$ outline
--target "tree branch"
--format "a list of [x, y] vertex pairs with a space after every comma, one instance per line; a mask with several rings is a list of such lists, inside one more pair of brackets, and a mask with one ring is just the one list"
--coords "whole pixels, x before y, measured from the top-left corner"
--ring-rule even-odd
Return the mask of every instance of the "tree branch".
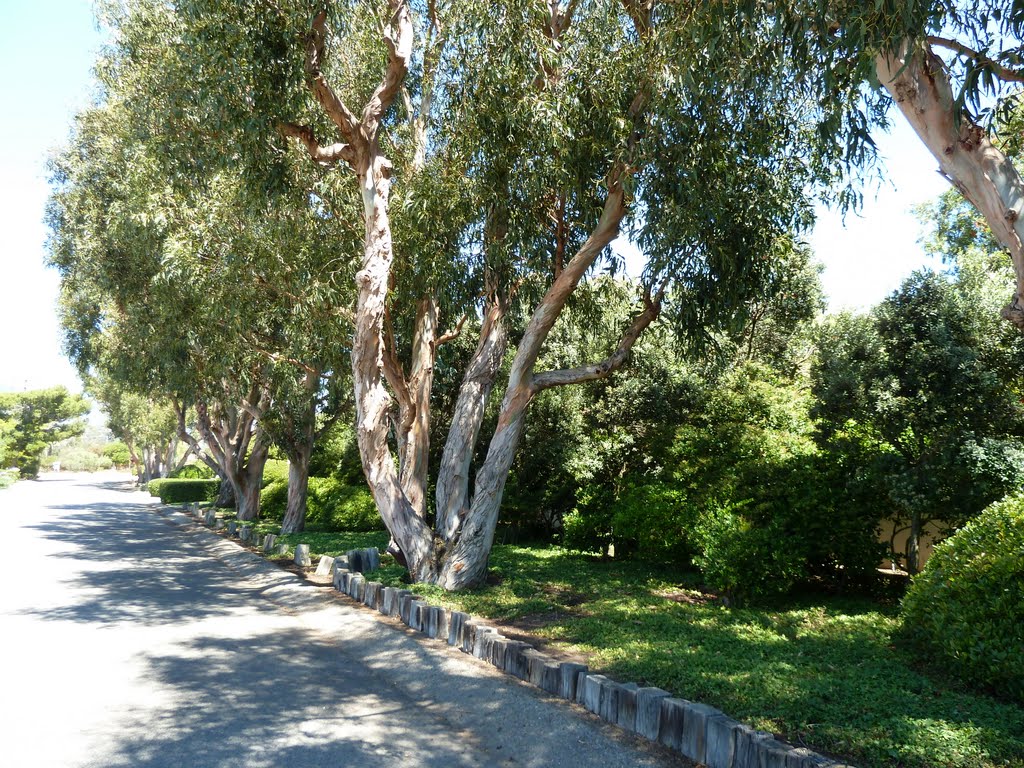
[[358, 131], [359, 123], [355, 115], [348, 108], [327, 82], [321, 70], [325, 50], [327, 10], [321, 10], [313, 20], [307, 44], [306, 70], [310, 88], [318, 101], [349, 144], [356, 144], [361, 138]]
[[327, 166], [333, 166], [343, 160], [351, 165], [355, 160], [355, 152], [351, 144], [345, 143], [337, 143], [326, 146], [321, 145], [314, 136], [312, 129], [308, 126], [285, 122], [278, 125], [279, 132], [286, 137], [297, 138], [304, 144], [311, 158], [320, 165]]
[[1005, 81], [1024, 82], [1024, 71], [1017, 70], [1005, 67], [989, 57], [955, 40], [937, 36], [928, 36], [925, 41], [931, 45], [942, 47], [974, 60], [978, 63], [991, 69], [996, 76]]
[[409, 385], [405, 375], [404, 369], [398, 356], [390, 310], [385, 308], [385, 320], [383, 332], [384, 336], [382, 347], [382, 367], [385, 378], [399, 401], [400, 408], [404, 409], [411, 405], [412, 401]]
[[390, 0], [389, 6], [392, 13], [390, 23], [391, 29], [385, 33], [384, 40], [388, 50], [388, 64], [383, 78], [364, 108], [360, 127], [366, 140], [374, 136], [381, 117], [390, 106], [399, 91], [407, 73], [412, 51], [414, 32], [411, 15], [407, 0]]
[[576, 368], [545, 372], [535, 375], [532, 386], [533, 394], [549, 388], [605, 378], [624, 364], [637, 340], [643, 332], [657, 317], [660, 312], [666, 286], [664, 281], [653, 298], [647, 293], [644, 297], [644, 310], [635, 316], [632, 322], [624, 333], [614, 352], [602, 361]]
[[435, 348], [454, 340], [460, 336], [464, 325], [469, 315], [464, 314], [457, 323], [455, 328], [444, 333], [435, 341]]

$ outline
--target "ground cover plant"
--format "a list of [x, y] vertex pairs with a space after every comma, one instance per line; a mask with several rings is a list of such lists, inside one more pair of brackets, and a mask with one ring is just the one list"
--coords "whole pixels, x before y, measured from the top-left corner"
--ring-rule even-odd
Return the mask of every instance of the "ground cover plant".
[[[619, 680], [659, 686], [681, 697], [708, 703], [749, 724], [864, 768], [1024, 767], [1024, 708], [939, 677], [922, 665], [913, 650], [893, 642], [900, 628], [897, 599], [812, 596], [775, 608], [726, 608], [716, 597], [700, 591], [699, 575], [648, 563], [589, 557], [554, 547], [497, 546], [492, 553], [489, 584], [481, 589], [455, 594], [421, 583], [411, 588], [434, 603], [481, 616], [541, 638], [550, 651], [585, 657], [590, 666]], [[281, 538], [288, 543], [308, 543], [314, 554], [342, 554], [351, 548], [386, 545], [386, 533], [307, 533]], [[403, 570], [388, 558], [372, 578], [404, 588]]]

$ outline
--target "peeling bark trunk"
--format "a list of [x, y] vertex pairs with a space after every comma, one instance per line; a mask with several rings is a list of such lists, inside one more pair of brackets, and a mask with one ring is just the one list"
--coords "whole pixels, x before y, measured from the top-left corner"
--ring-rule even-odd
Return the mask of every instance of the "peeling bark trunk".
[[[243, 400], [241, 408], [216, 404], [212, 407], [201, 399], [196, 401], [197, 427], [204, 440], [213, 465], [219, 467], [222, 473], [221, 497], [225, 494], [225, 485], [229, 485], [237, 507], [239, 520], [255, 520], [259, 511], [259, 493], [264, 466], [269, 452], [269, 443], [258, 419], [265, 411], [269, 403], [266, 393], [255, 386]], [[216, 502], [221, 505], [221, 498]]]
[[454, 533], [437, 580], [445, 589], [458, 590], [482, 583], [486, 576], [487, 563], [492, 545], [505, 484], [524, 428], [526, 411], [534, 395], [534, 367], [545, 340], [571, 294], [599, 254], [617, 235], [627, 209], [624, 193], [619, 180], [622, 170], [616, 167], [609, 175], [608, 192], [598, 225], [551, 286], [533, 314], [514, 358], [495, 433], [490, 443], [487, 455], [477, 475], [471, 505], [458, 530]]
[[304, 530], [306, 516], [309, 478], [309, 464], [312, 451], [312, 444], [289, 452], [289, 469], [286, 511], [282, 523], [281, 534], [297, 533]]
[[420, 517], [426, 518], [426, 494], [428, 485], [429, 455], [430, 403], [436, 353], [437, 323], [437, 302], [433, 296], [424, 296], [418, 301], [412, 352], [412, 364], [409, 378], [406, 382], [396, 357], [392, 355], [384, 367], [388, 380], [399, 399], [398, 416], [395, 426], [398, 449], [399, 473], [401, 486], [410, 504]]
[[387, 210], [390, 181], [390, 163], [373, 147], [368, 148], [365, 165], [359, 175], [363, 193], [366, 228], [362, 266], [356, 277], [358, 296], [352, 361], [357, 419], [356, 432], [364, 473], [378, 509], [393, 538], [398, 545], [412, 572], [422, 579], [428, 578], [434, 569], [433, 537], [429, 528], [406, 497], [387, 443], [390, 398], [384, 383], [384, 360], [386, 353], [383, 340], [386, 298], [393, 255], [390, 223]]
[[477, 439], [489, 398], [507, 346], [507, 337], [504, 321], [507, 303], [495, 296], [489, 301], [476, 350], [468, 365], [461, 384], [438, 473], [435, 496], [437, 517], [435, 528], [442, 540], [447, 544], [453, 540], [467, 509], [470, 468]]
[[990, 142], [984, 130], [964, 116], [957, 120], [954, 95], [943, 62], [929, 49], [912, 49], [905, 45], [898, 54], [877, 56], [876, 67], [879, 78], [922, 141], [937, 160], [942, 172], [985, 218], [997, 240], [1009, 251], [1016, 273], [1016, 291], [1012, 301], [1003, 310], [1003, 316], [1024, 332], [1024, 219], [1024, 182], [1008, 158]]

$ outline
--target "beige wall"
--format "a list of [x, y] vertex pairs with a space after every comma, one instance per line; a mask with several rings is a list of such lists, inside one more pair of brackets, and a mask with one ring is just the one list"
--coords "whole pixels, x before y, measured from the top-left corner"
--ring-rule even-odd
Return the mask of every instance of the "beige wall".
[[[940, 520], [938, 523], [930, 523], [925, 526], [921, 537], [920, 546], [919, 569], [923, 567], [931, 555], [934, 549], [934, 545], [940, 541], [940, 531], [947, 526]], [[909, 536], [909, 526], [897, 533], [894, 543], [894, 548], [897, 553], [903, 553], [901, 561], [904, 567], [906, 563], [905, 557], [906, 547]], [[881, 523], [880, 541], [889, 544], [895, 525], [894, 521], [886, 520]], [[882, 563], [883, 568], [891, 568], [892, 564], [889, 558], [885, 558]]]

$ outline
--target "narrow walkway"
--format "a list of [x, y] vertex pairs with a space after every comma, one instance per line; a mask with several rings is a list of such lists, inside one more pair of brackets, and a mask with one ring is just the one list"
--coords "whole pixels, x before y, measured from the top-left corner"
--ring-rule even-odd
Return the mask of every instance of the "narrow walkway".
[[82, 766], [286, 768], [290, 766], [603, 766], [683, 766], [681, 759], [608, 726], [573, 706], [544, 696], [472, 658], [417, 637], [369, 612], [346, 604], [188, 522], [182, 514], [162, 512], [148, 495], [131, 491], [127, 476], [50, 477], [0, 491], [0, 536], [6, 556], [0, 561], [0, 623], [6, 660], [0, 705], [5, 764], [70, 768]]

